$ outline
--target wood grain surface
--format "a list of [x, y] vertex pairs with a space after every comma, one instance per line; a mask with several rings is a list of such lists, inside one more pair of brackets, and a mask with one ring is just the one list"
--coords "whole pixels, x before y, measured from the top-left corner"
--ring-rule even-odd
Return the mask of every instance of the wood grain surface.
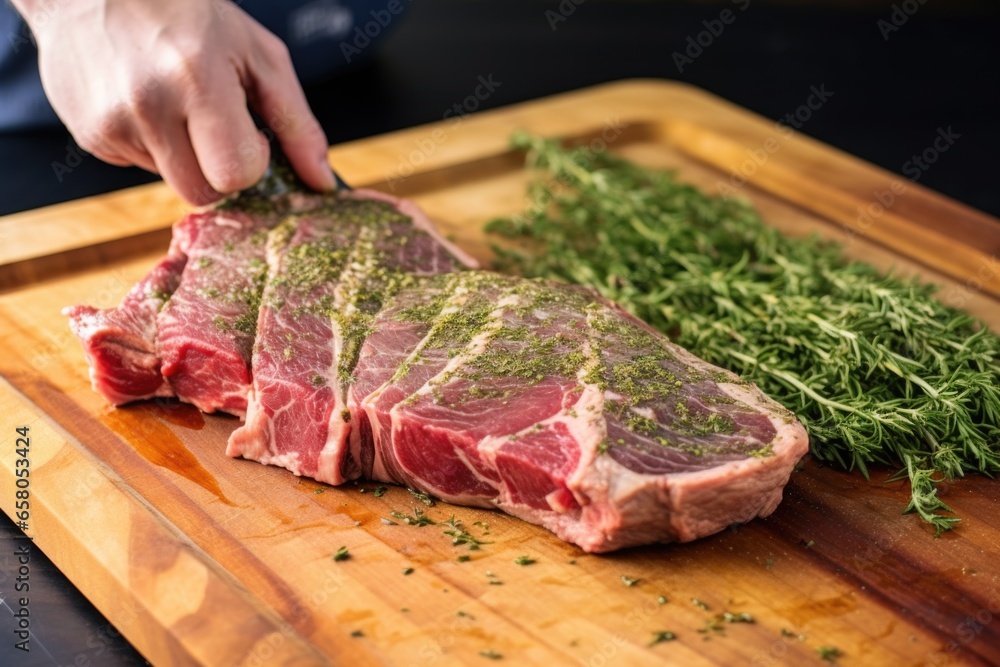
[[[184, 209], [163, 185], [154, 185], [0, 219], [0, 412], [0, 507], [14, 514], [15, 427], [30, 427], [32, 516], [28, 532], [39, 546], [150, 661], [157, 665], [472, 665], [493, 663], [521, 665], [822, 665], [819, 647], [838, 647], [840, 665], [1000, 665], [1000, 487], [992, 480], [973, 477], [942, 486], [942, 497], [964, 517], [960, 529], [936, 539], [916, 517], [902, 514], [908, 490], [879, 470], [869, 480], [804, 460], [775, 515], [688, 545], [655, 546], [601, 556], [585, 555], [539, 528], [498, 513], [439, 504], [427, 508], [404, 489], [392, 487], [377, 497], [370, 483], [333, 488], [224, 454], [226, 438], [239, 422], [162, 399], [113, 410], [91, 391], [83, 355], [58, 310], [76, 302], [110, 308], [165, 250], [171, 224]], [[481, 259], [490, 258], [482, 223], [525, 207], [523, 158], [506, 147], [510, 131], [521, 129], [601, 144], [643, 164], [677, 169], [681, 178], [716, 192], [723, 185], [754, 201], [768, 222], [793, 235], [816, 233], [841, 240], [852, 256], [941, 284], [941, 298], [1000, 326], [1000, 222], [687, 86], [654, 81], [627, 81], [334, 147], [330, 158], [348, 182], [414, 198], [458, 243]], [[453, 544], [440, 525], [418, 527], [381, 520], [417, 508], [439, 522], [453, 515], [489, 543], [474, 551]], [[755, 623], [714, 623], [725, 612], [752, 614]], [[676, 640], [650, 644], [659, 631], [674, 632]], [[351, 557], [337, 562], [330, 557], [344, 545]], [[529, 566], [514, 563], [522, 554], [537, 561]]]

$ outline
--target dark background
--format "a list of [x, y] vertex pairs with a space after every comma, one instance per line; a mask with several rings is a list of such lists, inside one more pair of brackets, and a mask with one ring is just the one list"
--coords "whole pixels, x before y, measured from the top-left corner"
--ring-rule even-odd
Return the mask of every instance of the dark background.
[[[575, 10], [552, 31], [545, 12], [558, 11], [559, 3], [536, 0], [421, 0], [413, 2], [373, 61], [307, 92], [332, 144], [440, 119], [446, 110], [472, 93], [480, 75], [491, 75], [502, 84], [481, 106], [496, 107], [622, 78], [651, 77], [678, 79], [701, 87], [770, 118], [779, 119], [806, 101], [811, 86], [824, 84], [834, 97], [801, 128], [805, 133], [895, 172], [912, 156], [931, 144], [939, 127], [950, 127], [962, 137], [921, 179], [922, 184], [1000, 217], [1000, 197], [994, 183], [1000, 151], [1000, 42], [996, 4], [936, 0], [858, 1], [835, 4], [752, 0], [746, 12], [738, 9], [747, 0], [690, 3], [583, 0], [563, 0]], [[62, 131], [13, 136], [0, 134], [0, 215], [153, 180], [145, 171], [108, 166], [91, 157], [58, 182], [51, 163], [65, 161], [70, 138]], [[679, 73], [672, 56], [727, 7], [738, 16], [695, 61]], [[920, 7], [885, 40], [877, 21], [892, 21], [893, 6]]]
[[[481, 108], [491, 108], [613, 80], [635, 77], [670, 78], [696, 85], [775, 120], [804, 103], [811, 86], [823, 85], [835, 94], [803, 127], [802, 132], [898, 173], [905, 162], [931, 144], [939, 128], [950, 128], [961, 137], [920, 179], [924, 185], [1000, 217], [996, 157], [1000, 152], [1000, 45], [998, 13], [991, 3], [924, 1], [821, 3], [752, 1], [742, 13], [734, 2], [675, 3], [585, 0], [552, 30], [545, 11], [558, 11], [559, 3], [540, 0], [419, 0], [370, 63], [306, 92], [332, 144], [440, 119], [446, 110], [472, 93], [481, 74], [502, 83]], [[31, 661], [9, 659], [9, 611], [0, 603], [0, 664], [71, 664], [81, 652], [93, 666], [144, 663], [140, 658], [36, 550], [31, 574], [39, 592], [31, 607], [38, 635], [34, 646], [49, 648], [49, 657], [36, 652]], [[69, 138], [65, 131], [0, 137], [0, 215], [153, 180], [142, 171], [108, 166], [89, 156], [59, 183], [50, 165], [66, 160]], [[736, 8], [737, 18], [681, 73], [671, 57], [725, 8]], [[920, 8], [885, 39], [879, 25], [904, 6]], [[0, 589], [7, 598], [16, 562], [8, 556], [0, 557]], [[3, 517], [0, 535], [11, 546], [18, 531]], [[106, 646], [99, 656], [87, 641]]]

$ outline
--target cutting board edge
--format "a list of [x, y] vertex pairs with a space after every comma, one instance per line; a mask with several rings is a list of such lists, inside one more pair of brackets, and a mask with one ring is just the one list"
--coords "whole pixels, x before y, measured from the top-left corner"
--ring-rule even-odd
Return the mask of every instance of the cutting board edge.
[[[167, 576], [180, 588], [196, 579], [188, 595], [202, 597], [198, 610], [208, 606], [213, 614], [225, 610], [227, 619], [250, 624], [261, 631], [255, 640], [247, 639], [228, 655], [229, 664], [244, 664], [265, 652], [272, 653], [279, 664], [321, 664], [326, 660], [286, 622], [264, 606], [232, 576], [194, 544], [113, 471], [92, 456], [47, 415], [36, 412], [38, 407], [7, 380], [0, 376], [0, 402], [10, 424], [29, 426], [31, 459], [42, 448], [44, 461], [32, 461], [33, 481], [48, 477], [44, 482], [32, 481], [29, 538], [64, 573], [129, 642], [153, 664], [186, 665], [208, 664], [221, 651], [216, 636], [192, 631], [181, 614], [169, 624], [161, 618], [150, 621], [150, 616], [162, 611], [162, 590], [155, 589], [155, 577]], [[98, 506], [104, 511], [119, 510], [116, 522], [109, 523], [102, 545], [105, 555], [109, 541], [127, 554], [126, 569], [102, 559], [85, 545], [94, 543], [71, 505], [52, 502], [62, 496], [51, 488], [53, 476], [36, 474], [47, 465], [57, 466], [59, 479], [81, 480], [75, 492], [101, 498]], [[15, 487], [17, 465], [12, 446], [0, 454], [0, 477], [12, 491]], [[159, 547], [154, 555], [130, 547], [133, 532], [141, 532], [143, 544], [153, 542]], [[13, 491], [0, 497], [0, 508], [16, 522]], [[166, 549], [175, 554], [175, 561], [165, 568], [159, 557]]]
[[[406, 152], [416, 139], [432, 136], [438, 130], [450, 133], [440, 146], [413, 168], [413, 174], [456, 167], [471, 159], [494, 156], [510, 151], [507, 141], [508, 134], [490, 126], [503, 125], [512, 131], [522, 126], [524, 117], [537, 109], [586, 106], [585, 101], [609, 97], [636, 105], [620, 114], [633, 122], [651, 123], [660, 126], [683, 120], [727, 137], [727, 123], [744, 127], [749, 122], [754, 131], [747, 149], [774, 135], [775, 122], [709, 92], [683, 82], [642, 78], [621, 80], [477, 113], [454, 127], [441, 121], [347, 142], [331, 147], [327, 154], [349, 182], [378, 189], [387, 180], [370, 171], [361, 174], [353, 170], [354, 156], [389, 155], [388, 162]], [[0, 267], [94, 246], [169, 227], [183, 211], [178, 199], [163, 182], [143, 185], [0, 217], [0, 230], [9, 225], [32, 225], [31, 240], [26, 251], [0, 256]], [[866, 184], [877, 189], [902, 177], [802, 133], [794, 132], [788, 137], [788, 145], [761, 168], [767, 170], [786, 165], [797, 173], [810, 174], [809, 165], [798, 164], [799, 153], [819, 152], [839, 163], [837, 171], [859, 173]], [[135, 229], [120, 223], [63, 236], [40, 232], [68, 226], [89, 209], [118, 212], [131, 208], [146, 197], [165, 204], [176, 214], [149, 216]], [[922, 200], [931, 201], [955, 214], [991, 229], [1000, 228], [1000, 220], [914, 182], [906, 186]], [[851, 199], [851, 205], [870, 203], [853, 192], [816, 179], [818, 183]], [[579, 134], [610, 121], [594, 116], [574, 127], [568, 134]], [[479, 137], [485, 127], [491, 130], [484, 146], [482, 141], [468, 142], [456, 149], [454, 145], [469, 137]], [[692, 156], [724, 171], [726, 165], [694, 150]], [[830, 213], [812, 208], [815, 198], [809, 196], [799, 201], [806, 209], [827, 217]], [[682, 150], [691, 154], [691, 145], [679, 140], [678, 133], [665, 132]], [[905, 221], [927, 227], [929, 221], [910, 213]], [[705, 121], [721, 112], [723, 124]], [[761, 189], [774, 193], [774, 185], [755, 183]]]

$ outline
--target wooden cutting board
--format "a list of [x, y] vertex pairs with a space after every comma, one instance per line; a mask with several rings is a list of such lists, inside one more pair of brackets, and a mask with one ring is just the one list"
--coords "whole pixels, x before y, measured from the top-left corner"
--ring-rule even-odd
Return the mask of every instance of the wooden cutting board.
[[[28, 534], [144, 655], [156, 665], [305, 665], [320, 664], [473, 665], [499, 661], [515, 665], [823, 665], [816, 648], [835, 645], [843, 665], [1000, 664], [1000, 486], [980, 476], [941, 486], [941, 496], [965, 518], [958, 530], [936, 539], [915, 516], [901, 514], [908, 490], [878, 470], [870, 480], [805, 461], [775, 515], [692, 544], [642, 548], [590, 557], [541, 529], [495, 512], [448, 506], [425, 507], [401, 487], [376, 496], [373, 483], [330, 488], [277, 469], [224, 457], [225, 440], [238, 421], [165, 401], [112, 409], [91, 391], [81, 350], [58, 310], [75, 302], [111, 307], [166, 249], [170, 225], [185, 209], [164, 185], [154, 185], [0, 218], [0, 443], [0, 506], [15, 515], [16, 427], [29, 427], [31, 504]], [[693, 88], [659, 81], [627, 81], [334, 147], [330, 158], [348, 182], [414, 198], [459, 244], [485, 260], [490, 254], [480, 227], [489, 219], [525, 207], [523, 158], [506, 147], [515, 128], [587, 140], [647, 165], [676, 168], [682, 178], [715, 192], [724, 183], [755, 202], [769, 222], [793, 235], [816, 233], [844, 241], [850, 255], [939, 283], [945, 300], [968, 309], [1000, 329], [1000, 222]], [[380, 519], [417, 507], [439, 522], [453, 515], [490, 543], [475, 551], [453, 545], [440, 526], [388, 525]], [[755, 623], [711, 624], [723, 611], [752, 614]], [[674, 631], [677, 640], [649, 645], [657, 631]], [[350, 559], [330, 558], [343, 545]], [[522, 554], [538, 562], [514, 564]]]

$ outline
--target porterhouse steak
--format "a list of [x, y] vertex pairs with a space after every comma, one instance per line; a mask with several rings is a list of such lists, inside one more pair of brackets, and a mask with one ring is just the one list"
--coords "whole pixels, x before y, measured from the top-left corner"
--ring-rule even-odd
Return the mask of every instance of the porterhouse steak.
[[473, 261], [439, 235], [414, 205], [369, 190], [323, 196], [257, 189], [213, 210], [193, 213], [177, 224], [168, 256], [113, 309], [102, 312], [82, 305], [65, 310], [86, 351], [94, 388], [116, 405], [143, 398], [174, 395], [207, 411], [221, 410], [246, 418], [231, 436], [226, 453], [282, 467], [333, 485], [360, 478], [403, 484], [455, 503], [498, 508], [548, 529], [593, 553], [639, 544], [691, 540], [774, 511], [794, 465], [807, 449], [806, 432], [790, 413], [737, 376], [701, 361], [616, 306], [583, 288], [477, 270]]

